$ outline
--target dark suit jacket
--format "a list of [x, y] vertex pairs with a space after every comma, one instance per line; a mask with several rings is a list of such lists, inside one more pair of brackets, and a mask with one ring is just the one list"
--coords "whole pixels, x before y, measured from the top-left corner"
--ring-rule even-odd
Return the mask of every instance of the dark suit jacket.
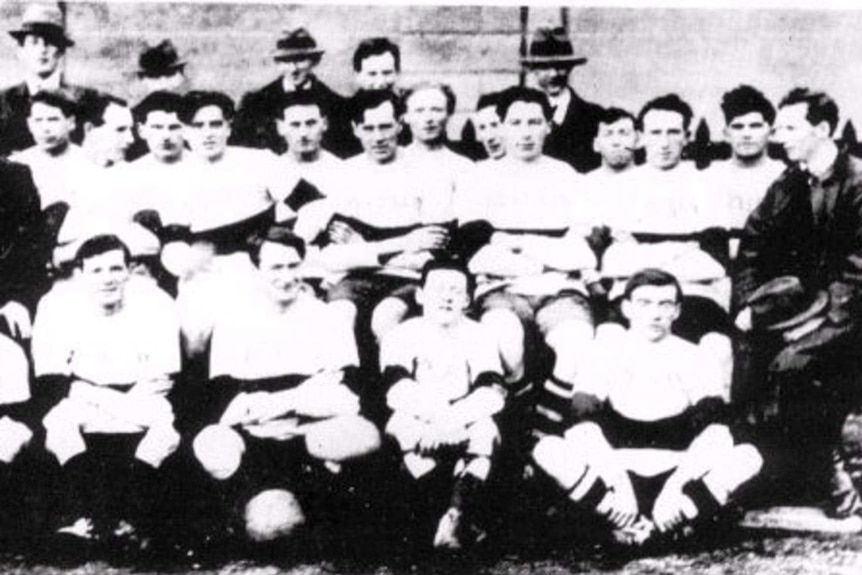
[[47, 289], [46, 267], [51, 249], [50, 242], [45, 239], [39, 198], [29, 167], [0, 158], [0, 307], [12, 299], [24, 304], [32, 313], [39, 298]]
[[[281, 78], [277, 79], [258, 90], [246, 93], [242, 98], [233, 125], [233, 130], [230, 143], [234, 145], [265, 149], [269, 149], [278, 154], [286, 152], [286, 144], [277, 131], [275, 119], [279, 114], [279, 105], [285, 94]], [[309, 90], [322, 107], [328, 117], [329, 127], [323, 139], [323, 148], [340, 157], [346, 157], [348, 148], [345, 143], [353, 137], [350, 127], [349, 115], [345, 99], [339, 95], [312, 75]]]
[[544, 152], [548, 155], [566, 162], [573, 166], [578, 172], [585, 173], [598, 167], [601, 163], [601, 157], [593, 149], [593, 142], [603, 110], [601, 106], [584, 100], [574, 92], [571, 88], [567, 88], [572, 96], [562, 124], [553, 126], [550, 135], [545, 141]]
[[[35, 144], [27, 125], [27, 118], [31, 96], [27, 84], [23, 82], [0, 91], [0, 156], [6, 157], [13, 152], [28, 148]], [[60, 89], [73, 100], [79, 103], [82, 98], [91, 97], [99, 93], [93, 89], [64, 83]], [[83, 136], [79, 117], [78, 127], [71, 137], [75, 143], [80, 143]]]

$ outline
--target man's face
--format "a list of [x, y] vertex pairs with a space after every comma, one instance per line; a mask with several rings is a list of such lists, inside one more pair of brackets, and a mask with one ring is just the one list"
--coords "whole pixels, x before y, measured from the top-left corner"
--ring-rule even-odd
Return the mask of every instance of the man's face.
[[19, 57], [27, 71], [29, 75], [37, 76], [41, 78], [46, 78], [55, 72], [62, 56], [62, 51], [56, 46], [48, 42], [44, 37], [34, 34], [27, 34], [24, 38], [19, 49]]
[[441, 141], [445, 135], [446, 124], [449, 117], [446, 97], [440, 89], [434, 88], [427, 88], [414, 92], [406, 102], [406, 112], [404, 118], [409, 126], [414, 137], [419, 141], [432, 143]]
[[568, 80], [572, 67], [567, 65], [558, 65], [556, 66], [541, 66], [533, 68], [531, 72], [539, 89], [551, 97], [559, 96], [568, 85]]
[[277, 67], [280, 73], [287, 83], [295, 89], [302, 87], [306, 83], [315, 64], [314, 59], [307, 57], [301, 57], [297, 58], [289, 58], [276, 60]]
[[259, 273], [264, 282], [270, 296], [275, 303], [288, 304], [295, 300], [301, 288], [301, 277], [299, 270], [302, 260], [298, 253], [294, 248], [273, 242], [265, 241], [261, 247], [258, 268]]
[[29, 129], [38, 147], [43, 150], [49, 152], [62, 150], [69, 144], [71, 134], [75, 128], [75, 116], [66, 117], [60, 108], [41, 102], [37, 102], [32, 105], [30, 114], [27, 121]]
[[393, 90], [398, 78], [398, 71], [396, 68], [394, 55], [389, 52], [385, 53], [366, 57], [361, 63], [361, 68], [356, 74], [356, 83], [360, 89], [371, 90]]
[[125, 286], [130, 276], [129, 269], [122, 250], [114, 250], [93, 256], [84, 260], [82, 266], [82, 277], [85, 281], [97, 303], [104, 307], [110, 307], [123, 302]]
[[208, 161], [217, 161], [222, 157], [226, 149], [231, 130], [229, 122], [226, 120], [220, 107], [215, 105], [201, 107], [194, 115], [190, 123], [185, 129], [184, 133], [192, 151]]
[[830, 137], [827, 122], [822, 122], [816, 127], [807, 120], [808, 106], [805, 102], [781, 107], [778, 112], [775, 123], [775, 140], [783, 145], [788, 159], [795, 162], [808, 162], [814, 155], [821, 144]]
[[282, 119], [277, 119], [277, 128], [279, 133], [286, 141], [289, 152], [297, 158], [301, 158], [317, 154], [320, 150], [322, 139], [327, 128], [327, 120], [322, 115], [318, 106], [314, 105], [297, 105], [285, 109]]
[[657, 342], [670, 335], [673, 322], [678, 318], [680, 311], [680, 305], [677, 300], [676, 288], [672, 285], [662, 286], [645, 285], [637, 288], [631, 293], [629, 299], [624, 299], [622, 303], [622, 312], [629, 321], [631, 332], [649, 341]]
[[177, 70], [173, 74], [151, 77], [142, 77], [140, 80], [143, 87], [143, 92], [149, 94], [157, 91], [180, 92], [186, 83], [186, 76], [182, 70]]
[[156, 110], [148, 113], [144, 123], [139, 125], [139, 133], [146, 142], [150, 151], [157, 160], [168, 163], [178, 160], [182, 155], [184, 142], [183, 127], [175, 112], [169, 112]]
[[732, 118], [725, 128], [725, 135], [732, 148], [733, 156], [742, 159], [754, 159], [762, 157], [766, 151], [772, 128], [765, 120], [760, 112], [750, 112], [745, 114]]
[[543, 113], [542, 107], [539, 103], [516, 101], [510, 105], [503, 123], [507, 150], [507, 154], [522, 161], [532, 161], [541, 156], [544, 142], [550, 130], [548, 122]]
[[479, 110], [474, 114], [473, 121], [475, 128], [477, 140], [482, 144], [489, 158], [494, 159], [498, 159], [504, 156], [506, 152], [501, 123], [495, 106], [488, 106]]
[[125, 154], [134, 141], [132, 114], [128, 107], [122, 106], [112, 103], [105, 110], [103, 117], [103, 124], [99, 126], [93, 126], [87, 133], [87, 140], [92, 141], [95, 148], [104, 158], [113, 162], [120, 162], [125, 160]]
[[634, 157], [634, 152], [637, 142], [637, 133], [634, 126], [634, 122], [631, 118], [623, 117], [610, 124], [600, 123], [597, 135], [594, 141], [594, 150], [602, 156], [603, 163], [612, 169], [621, 170], [632, 164]]
[[470, 298], [467, 279], [464, 274], [456, 270], [440, 269], [429, 273], [424, 284], [417, 292], [416, 297], [418, 302], [422, 307], [424, 317], [439, 325], [451, 325], [461, 319], [470, 303]]
[[353, 125], [354, 133], [361, 143], [366, 154], [374, 161], [378, 163], [386, 163], [394, 159], [397, 152], [397, 141], [400, 130], [400, 123], [391, 102], [385, 102], [376, 108], [365, 110], [362, 123]]
[[666, 110], [652, 109], [643, 118], [643, 131], [641, 135], [641, 142], [646, 152], [647, 163], [660, 169], [671, 169], [677, 166], [681, 160], [684, 147], [687, 141], [687, 134], [684, 124], [683, 116], [677, 112]]

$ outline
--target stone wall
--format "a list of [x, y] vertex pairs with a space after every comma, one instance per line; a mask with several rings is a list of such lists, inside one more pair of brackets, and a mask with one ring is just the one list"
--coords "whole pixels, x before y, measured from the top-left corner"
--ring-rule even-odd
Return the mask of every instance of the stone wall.
[[[404, 85], [432, 77], [452, 84], [459, 98], [459, 111], [470, 110], [480, 94], [518, 81], [519, 8], [515, 6], [344, 6], [303, 4], [70, 2], [68, 10], [69, 31], [79, 44], [70, 51], [67, 66], [70, 77], [81, 83], [97, 86], [134, 100], [138, 95], [133, 79], [138, 53], [143, 46], [170, 36], [190, 63], [188, 71], [195, 86], [222, 89], [235, 97], [272, 79], [274, 72], [268, 55], [280, 30], [302, 25], [307, 27], [327, 51], [319, 70], [320, 77], [342, 93], [352, 92], [351, 54], [359, 39], [374, 35], [389, 35], [403, 47]], [[784, 10], [584, 8], [569, 8], [571, 30], [578, 51], [590, 57], [590, 63], [575, 70], [572, 80], [584, 97], [637, 110], [648, 98], [671, 91], [679, 92], [714, 129], [721, 125], [718, 101], [724, 91], [744, 81], [755, 84], [774, 100], [798, 83], [822, 88], [834, 95], [846, 117], [862, 119], [862, 33], [862, 12]], [[6, 35], [0, 41], [0, 84], [9, 84], [19, 77], [14, 41]], [[560, 23], [560, 8], [530, 7], [529, 27]], [[6, 30], [16, 26], [23, 5], [15, 0], [0, 3], [0, 20]]]

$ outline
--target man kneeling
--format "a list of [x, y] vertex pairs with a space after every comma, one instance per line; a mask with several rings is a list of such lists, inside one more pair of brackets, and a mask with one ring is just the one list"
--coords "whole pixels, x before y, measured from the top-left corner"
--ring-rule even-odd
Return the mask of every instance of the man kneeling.
[[380, 359], [385, 385], [391, 385], [387, 394], [387, 404], [394, 411], [386, 427], [386, 433], [396, 440], [403, 454], [404, 467], [417, 480], [445, 461], [454, 461], [455, 479], [448, 508], [440, 520], [434, 540], [435, 547], [458, 550], [471, 537], [475, 540], [481, 533], [474, 523], [477, 498], [488, 478], [499, 439], [498, 430], [492, 417], [503, 409], [505, 398], [501, 364], [494, 335], [484, 326], [466, 317], [465, 312], [471, 301], [473, 281], [465, 266], [450, 262], [430, 262], [423, 270], [421, 286], [415, 297], [422, 308], [422, 316], [411, 319], [393, 329], [383, 339]]
[[[202, 429], [192, 442], [195, 456], [209, 476], [219, 481], [230, 504], [240, 504], [246, 532], [254, 541], [266, 541], [290, 534], [305, 521], [302, 499], [311, 489], [324, 488], [325, 478], [340, 473], [344, 464], [378, 450], [380, 438], [374, 425], [359, 415], [359, 399], [350, 388], [358, 359], [351, 325], [328, 305], [317, 299], [310, 288], [301, 281], [300, 268], [305, 252], [304, 242], [286, 229], [274, 226], [251, 248], [251, 259], [257, 268], [262, 293], [237, 294], [234, 302], [226, 302], [213, 330], [210, 359], [210, 392], [215, 399], [210, 411], [216, 422]], [[320, 482], [308, 476], [312, 468]]]
[[598, 330], [591, 362], [571, 404], [576, 423], [562, 436], [546, 436], [536, 446], [532, 455], [537, 464], [566, 491], [570, 499], [608, 519], [616, 541], [626, 544], [642, 544], [656, 533], [670, 534], [699, 519], [712, 518], [741, 485], [758, 474], [763, 460], [755, 448], [748, 444], [737, 445], [723, 419], [721, 371], [706, 351], [671, 334], [671, 326], [680, 313], [681, 290], [675, 277], [661, 270], [649, 269], [634, 274], [625, 288], [622, 309], [630, 328], [611, 327]]

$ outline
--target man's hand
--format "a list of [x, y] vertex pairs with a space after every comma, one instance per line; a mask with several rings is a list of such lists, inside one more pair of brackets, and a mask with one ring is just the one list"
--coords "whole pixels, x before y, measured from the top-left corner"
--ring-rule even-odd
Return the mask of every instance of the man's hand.
[[656, 526], [660, 532], [666, 532], [674, 529], [682, 525], [684, 521], [693, 519], [697, 516], [698, 512], [697, 508], [689, 497], [682, 493], [681, 489], [674, 485], [666, 485], [660, 494], [654, 506], [652, 514], [652, 518]]
[[441, 226], [432, 225], [434, 226], [425, 226], [412, 231], [402, 238], [404, 252], [418, 252], [430, 250], [442, 249], [446, 247], [449, 241], [449, 234], [447, 230]]
[[466, 428], [460, 426], [454, 427], [441, 423], [437, 424], [431, 423], [426, 426], [426, 431], [419, 440], [417, 447], [417, 451], [422, 455], [430, 455], [442, 448], [447, 447], [452, 447], [461, 445], [467, 441], [467, 437]]
[[340, 221], [334, 221], [329, 224], [327, 232], [330, 242], [342, 245], [347, 244], [364, 242], [366, 240], [363, 236], [347, 223]]
[[741, 331], [746, 332], [751, 331], [752, 327], [752, 311], [750, 307], [744, 307], [739, 313], [736, 318], [735, 323], [736, 327]]
[[605, 517], [617, 528], [626, 528], [632, 525], [637, 519], [639, 512], [637, 501], [630, 481], [626, 480], [616, 481], [610, 488], [607, 494], [597, 506], [596, 511], [601, 515]]
[[15, 301], [10, 301], [0, 308], [0, 314], [6, 321], [9, 327], [11, 336], [16, 339], [30, 339], [32, 332], [32, 324], [29, 311], [20, 303]]

